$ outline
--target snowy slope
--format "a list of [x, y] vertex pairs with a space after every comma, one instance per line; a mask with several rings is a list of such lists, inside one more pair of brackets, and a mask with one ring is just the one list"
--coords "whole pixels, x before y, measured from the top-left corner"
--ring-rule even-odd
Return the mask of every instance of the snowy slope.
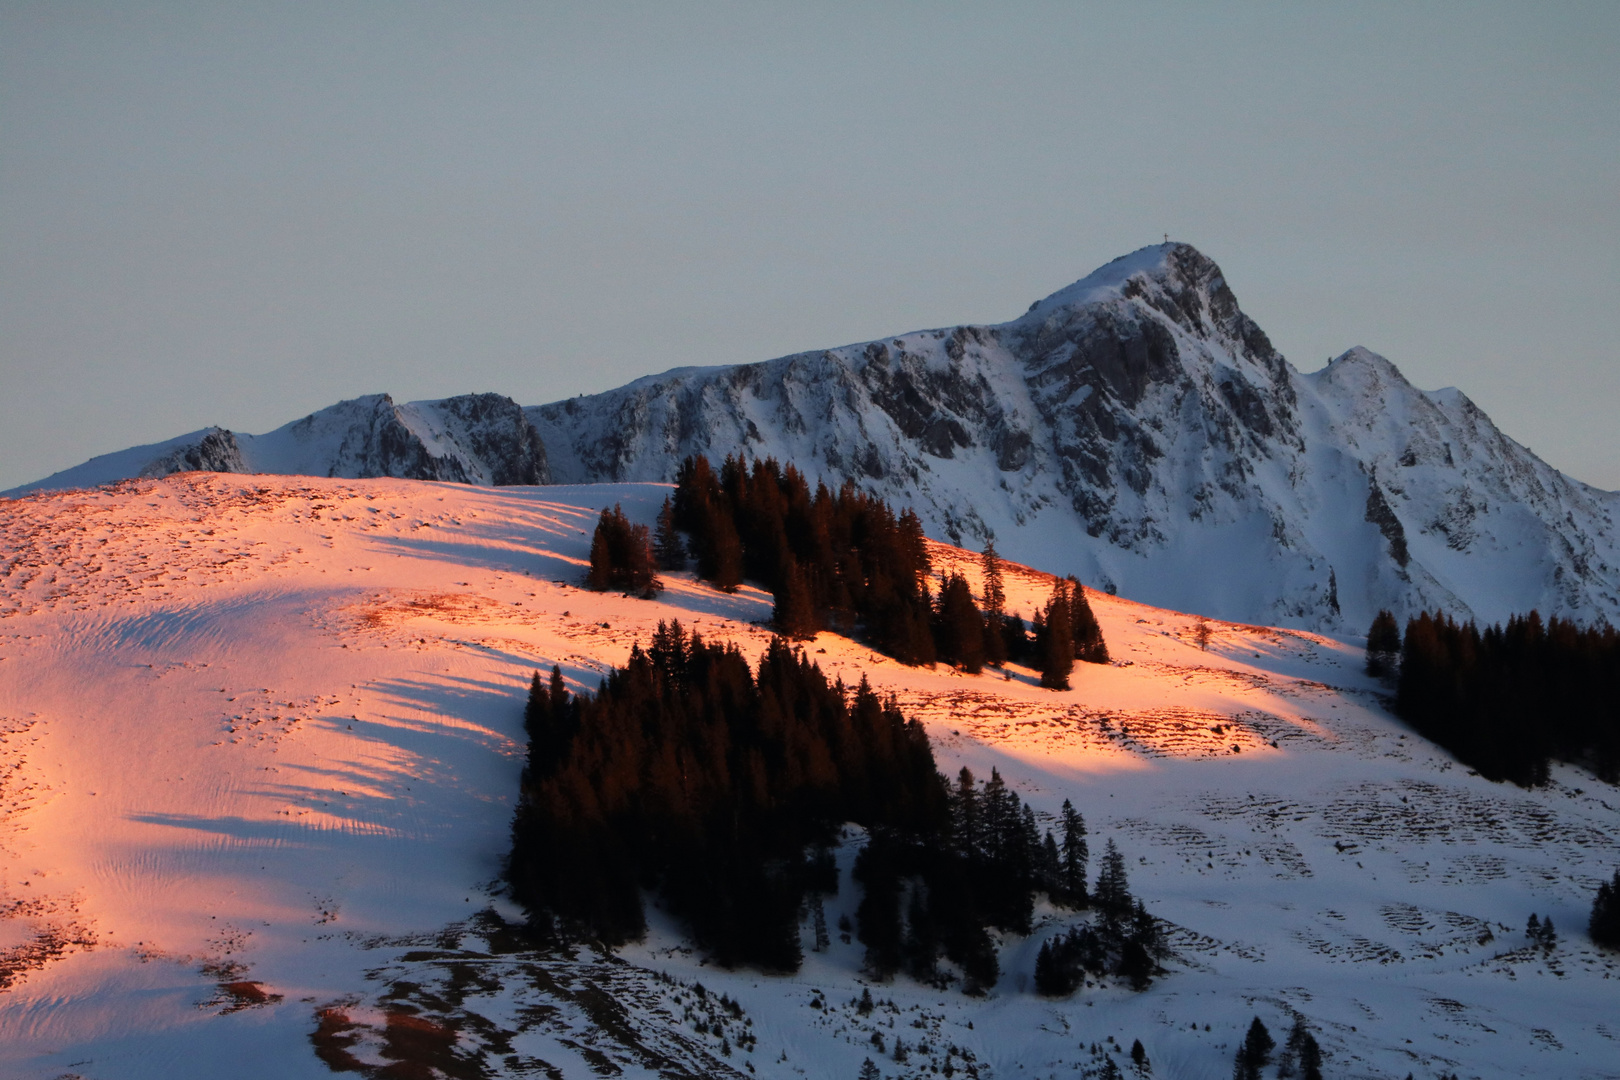
[[[653, 484], [502, 489], [410, 481], [191, 475], [0, 502], [0, 1075], [28, 1078], [319, 1077], [343, 1067], [363, 1075], [442, 1075], [851, 1077], [868, 1055], [889, 1075], [1070, 1076], [1141, 1038], [1159, 1078], [1225, 1077], [1242, 1030], [1257, 1013], [1278, 1033], [1295, 1009], [1315, 1026], [1333, 1077], [1620, 1075], [1614, 956], [1594, 953], [1580, 930], [1594, 885], [1620, 865], [1620, 791], [1565, 769], [1551, 788], [1527, 792], [1475, 778], [1390, 719], [1351, 639], [1217, 621], [1207, 653], [1194, 645], [1192, 616], [1092, 593], [1116, 664], [1080, 667], [1073, 692], [1041, 691], [1027, 670], [1009, 679], [904, 668], [829, 634], [809, 645], [818, 662], [850, 682], [865, 674], [926, 721], [943, 769], [998, 767], [1042, 815], [1071, 797], [1090, 821], [1094, 850], [1113, 837], [1126, 853], [1132, 886], [1169, 923], [1181, 959], [1145, 994], [1098, 986], [1053, 1003], [1028, 991], [1035, 948], [1073, 916], [1044, 908], [1035, 937], [1002, 942], [1003, 982], [982, 1001], [900, 980], [871, 988], [879, 1009], [859, 1016], [859, 946], [837, 941], [790, 979], [710, 968], [656, 917], [649, 939], [615, 957], [528, 954], [506, 931], [497, 882], [520, 765], [522, 692], [532, 669], [556, 662], [580, 690], [670, 616], [754, 653], [766, 642], [770, 598], [750, 588], [728, 597], [676, 574], [658, 602], [577, 589], [597, 509], [613, 501], [646, 522], [668, 489]], [[1009, 578], [1010, 603], [1027, 614], [1050, 586], [1044, 574], [1019, 569]], [[1554, 917], [1563, 941], [1551, 954], [1529, 947], [1520, 929], [1531, 911]], [[831, 920], [853, 912], [852, 836]], [[972, 556], [938, 545], [936, 565], [972, 567]], [[896, 1036], [913, 1048], [904, 1066], [892, 1058]]]
[[1503, 435], [1458, 391], [1419, 392], [1383, 357], [1355, 348], [1312, 375], [1292, 369], [1239, 307], [1216, 264], [1186, 244], [1166, 244], [1124, 256], [999, 326], [958, 326], [737, 367], [677, 369], [604, 394], [528, 409], [560, 481], [670, 480], [686, 453], [772, 455], [834, 485], [848, 479], [917, 510], [937, 533], [975, 547], [993, 535], [1002, 552], [1141, 599], [1244, 619], [1309, 627], [1363, 629], [1381, 606], [1403, 615], [1437, 607], [1493, 621], [1530, 608], [1585, 620], [1620, 620], [1620, 548], [1614, 524], [1620, 496], [1573, 482]]
[[497, 485], [546, 483], [551, 479], [544, 446], [513, 400], [494, 394], [465, 395], [441, 400], [396, 404], [389, 395], [379, 394], [341, 402], [262, 436], [242, 435], [214, 427], [162, 443], [108, 454], [4, 494], [14, 496], [36, 491], [88, 487], [130, 478], [163, 476], [190, 470], [357, 478], [386, 476]]

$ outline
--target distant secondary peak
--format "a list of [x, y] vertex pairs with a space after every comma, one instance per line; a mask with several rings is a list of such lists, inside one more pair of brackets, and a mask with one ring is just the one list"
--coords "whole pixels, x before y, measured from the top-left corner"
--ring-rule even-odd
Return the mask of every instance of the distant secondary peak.
[[1408, 381], [1395, 365], [1384, 356], [1362, 346], [1356, 346], [1329, 361], [1328, 367], [1321, 373], [1330, 381], [1340, 383], [1352, 381], [1407, 384]]

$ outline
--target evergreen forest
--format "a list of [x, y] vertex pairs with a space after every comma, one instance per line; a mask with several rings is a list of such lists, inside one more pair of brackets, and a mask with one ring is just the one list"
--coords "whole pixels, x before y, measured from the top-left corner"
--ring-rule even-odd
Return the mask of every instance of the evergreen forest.
[[[594, 696], [571, 694], [556, 667], [547, 681], [536, 671], [524, 715], [530, 747], [513, 832], [509, 882], [541, 931], [615, 944], [638, 938], [645, 931], [644, 890], [686, 925], [697, 943], [722, 964], [792, 972], [802, 963], [799, 923], [840, 887], [831, 849], [847, 822], [867, 831], [853, 874], [863, 889], [856, 919], [868, 970], [882, 979], [901, 971], [940, 986], [959, 979], [969, 993], [991, 986], [1000, 975], [991, 929], [1029, 934], [1037, 892], [1072, 910], [1088, 907], [1086, 826], [1081, 814], [1066, 802], [1055, 831], [1038, 829], [1036, 817], [995, 771], [982, 783], [964, 768], [952, 784], [938, 772], [926, 731], [863, 683], [852, 689], [830, 680], [804, 652], [777, 636], [752, 668], [736, 647], [708, 643], [676, 622], [659, 626], [647, 648], [636, 646], [624, 667], [611, 670]], [[1128, 897], [1122, 862], [1112, 844], [1096, 889], [1114, 972], [1128, 937], [1145, 951], [1120, 972], [1143, 986], [1158, 951], [1151, 917]], [[824, 923], [816, 919], [816, 948], [826, 948]]]
[[1408, 621], [1401, 646], [1396, 712], [1416, 729], [1491, 780], [1508, 780], [1525, 787], [1546, 783], [1550, 760], [1583, 764], [1609, 783], [1620, 778], [1620, 635], [1609, 625], [1587, 630], [1557, 617], [1544, 623], [1536, 612], [1482, 629], [1472, 622], [1460, 624], [1439, 613], [1424, 613]]
[[805, 640], [822, 630], [861, 636], [875, 648], [908, 665], [948, 663], [972, 673], [1014, 661], [1038, 667], [1044, 685], [1067, 690], [1074, 660], [1108, 663], [1107, 646], [1078, 580], [1059, 581], [1045, 607], [1033, 613], [1033, 627], [1006, 610], [1000, 560], [991, 543], [982, 556], [984, 588], [978, 600], [963, 576], [945, 573], [934, 580], [920, 520], [909, 508], [897, 514], [886, 502], [847, 483], [834, 492], [818, 483], [814, 491], [796, 467], [765, 458], [749, 464], [729, 455], [716, 472], [705, 457], [687, 457], [678, 472], [675, 492], [660, 515], [653, 547], [660, 565], [671, 570], [684, 564], [687, 549], [695, 559], [698, 576], [725, 590], [734, 590], [746, 577], [773, 592], [775, 628], [789, 639]]

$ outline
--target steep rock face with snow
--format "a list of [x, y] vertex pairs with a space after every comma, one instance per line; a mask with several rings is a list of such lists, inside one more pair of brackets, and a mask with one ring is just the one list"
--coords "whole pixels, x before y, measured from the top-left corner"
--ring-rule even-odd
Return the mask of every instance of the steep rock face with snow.
[[544, 444], [513, 399], [488, 393], [397, 405], [388, 394], [371, 395], [339, 403], [262, 436], [241, 435], [216, 427], [158, 444], [105, 455], [7, 494], [95, 485], [133, 477], [158, 477], [184, 471], [291, 474], [347, 478], [389, 477], [493, 485], [550, 483]]
[[685, 454], [775, 456], [832, 485], [848, 480], [919, 511], [934, 534], [974, 546], [991, 536], [1008, 556], [1079, 574], [1089, 583], [1157, 604], [1254, 621], [1359, 630], [1381, 606], [1403, 614], [1434, 607], [1491, 621], [1533, 607], [1547, 614], [1620, 621], [1620, 560], [1614, 525], [1620, 497], [1570, 480], [1501, 433], [1458, 391], [1420, 392], [1381, 356], [1356, 348], [1309, 376], [1293, 369], [1241, 309], [1215, 263], [1189, 245], [1167, 243], [1116, 260], [1006, 324], [933, 330], [749, 365], [677, 369], [607, 393], [526, 409], [544, 439], [558, 482], [669, 480]]

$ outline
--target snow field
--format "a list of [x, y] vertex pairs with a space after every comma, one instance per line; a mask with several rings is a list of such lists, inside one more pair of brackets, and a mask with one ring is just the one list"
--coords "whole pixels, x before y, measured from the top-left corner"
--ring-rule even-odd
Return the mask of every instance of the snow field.
[[[943, 770], [999, 771], [1044, 816], [1070, 797], [1089, 821], [1094, 855], [1112, 837], [1125, 852], [1133, 889], [1168, 926], [1180, 958], [1146, 993], [1095, 985], [1060, 1003], [1033, 996], [1029, 979], [1039, 942], [1079, 916], [1042, 906], [1034, 936], [1003, 941], [1003, 982], [984, 1000], [899, 980], [869, 987], [879, 1006], [861, 1014], [860, 945], [837, 931], [859, 899], [848, 873], [860, 836], [841, 847], [842, 889], [826, 906], [831, 939], [790, 979], [710, 968], [654, 910], [648, 939], [615, 957], [534, 955], [511, 937], [497, 883], [522, 759], [521, 706], [530, 672], [558, 662], [575, 690], [589, 690], [664, 618], [757, 653], [769, 638], [770, 595], [748, 587], [729, 597], [677, 573], [655, 602], [578, 588], [599, 508], [618, 501], [635, 520], [650, 522], [668, 487], [650, 484], [495, 489], [405, 481], [190, 474], [0, 503], [0, 1073], [21, 1077], [324, 1076], [411, 1056], [446, 1074], [851, 1077], [869, 1055], [890, 1075], [1073, 1076], [1140, 1037], [1159, 1077], [1222, 1077], [1252, 1014], [1280, 1034], [1296, 1009], [1314, 1024], [1333, 1076], [1620, 1076], [1617, 964], [1583, 937], [1591, 890], [1620, 863], [1617, 790], [1565, 768], [1550, 788], [1527, 792], [1475, 778], [1391, 719], [1352, 639], [1214, 621], [1207, 651], [1195, 643], [1196, 617], [1089, 591], [1115, 663], [1077, 666], [1073, 692], [1041, 691], [1032, 674], [909, 669], [828, 633], [805, 646], [830, 673], [852, 684], [864, 674], [927, 724]], [[1051, 588], [1045, 574], [1009, 566], [1008, 607], [1028, 616]], [[1562, 940], [1550, 953], [1530, 946], [1521, 929], [1530, 912], [1553, 916]], [[935, 545], [935, 566], [978, 578], [976, 554]]]

